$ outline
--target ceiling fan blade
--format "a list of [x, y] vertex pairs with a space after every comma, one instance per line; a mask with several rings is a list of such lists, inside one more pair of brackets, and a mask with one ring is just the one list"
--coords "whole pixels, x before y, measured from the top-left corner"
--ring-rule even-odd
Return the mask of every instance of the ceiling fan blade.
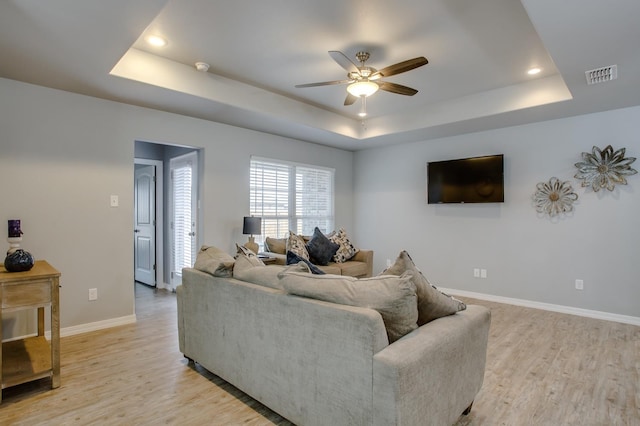
[[358, 74], [361, 73], [356, 64], [353, 63], [346, 55], [339, 51], [328, 51], [329, 55], [342, 67], [350, 73], [354, 72]]
[[344, 105], [347, 106], [354, 104], [358, 98], [350, 93], [348, 93], [346, 99], [345, 97]]
[[392, 93], [410, 96], [412, 96], [419, 92], [418, 90], [405, 86], [394, 83], [388, 82], [381, 82], [378, 83], [380, 90], [384, 90]]
[[335, 80], [337, 81], [332, 81], [320, 82], [304, 84], [295, 85], [295, 88], [300, 88], [313, 87], [331, 85], [345, 84], [353, 82], [353, 80]]
[[386, 77], [402, 73], [422, 66], [428, 64], [428, 60], [423, 57], [419, 57], [411, 59], [383, 68], [373, 75], [379, 75], [383, 77]]

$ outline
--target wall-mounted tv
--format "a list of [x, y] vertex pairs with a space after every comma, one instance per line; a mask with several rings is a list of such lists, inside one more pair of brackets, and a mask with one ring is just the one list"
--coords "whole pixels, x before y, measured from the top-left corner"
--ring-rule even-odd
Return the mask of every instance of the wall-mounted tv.
[[427, 162], [427, 194], [428, 204], [461, 203], [495, 203], [504, 202], [504, 163], [503, 154], [432, 162]]

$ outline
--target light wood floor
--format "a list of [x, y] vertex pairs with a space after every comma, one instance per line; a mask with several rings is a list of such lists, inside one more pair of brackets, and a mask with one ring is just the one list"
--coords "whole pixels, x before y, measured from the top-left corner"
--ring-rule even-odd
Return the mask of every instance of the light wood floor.
[[[189, 365], [178, 350], [177, 339], [175, 294], [138, 285], [135, 290], [138, 323], [62, 339], [62, 386], [52, 391], [47, 379], [4, 390], [0, 413], [0, 425], [78, 424], [123, 425], [196, 424], [219, 425], [290, 425], [287, 421], [197, 365]], [[484, 385], [474, 404], [471, 414], [458, 420], [457, 426], [478, 425], [640, 425], [640, 327], [468, 299], [467, 302], [487, 305], [492, 311], [492, 323]]]

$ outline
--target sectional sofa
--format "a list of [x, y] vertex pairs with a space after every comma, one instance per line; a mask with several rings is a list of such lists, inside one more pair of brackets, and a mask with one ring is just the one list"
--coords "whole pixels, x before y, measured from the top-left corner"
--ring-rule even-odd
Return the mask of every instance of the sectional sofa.
[[[326, 275], [314, 275], [288, 271], [286, 266], [262, 266], [247, 269], [239, 278], [214, 276], [196, 269], [184, 269], [182, 285], [177, 288], [179, 342], [180, 351], [190, 360], [196, 362], [297, 425], [450, 425], [469, 409], [483, 382], [490, 317], [489, 309], [471, 304], [464, 310], [417, 327], [404, 336], [391, 343], [382, 314], [372, 308], [344, 305], [292, 294], [291, 288], [299, 285], [319, 287], [313, 280], [320, 280], [327, 285], [337, 279], [347, 279], [356, 284], [363, 280]], [[374, 285], [380, 279], [370, 278], [366, 286]], [[404, 277], [382, 277], [403, 281]]]

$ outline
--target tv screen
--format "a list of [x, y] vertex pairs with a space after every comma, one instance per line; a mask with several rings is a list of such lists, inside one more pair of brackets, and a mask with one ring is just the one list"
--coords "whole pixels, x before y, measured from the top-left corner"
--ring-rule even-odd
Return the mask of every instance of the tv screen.
[[457, 203], [489, 203], [504, 202], [504, 165], [503, 154], [488, 156], [432, 162], [427, 163], [427, 194], [428, 204]]

